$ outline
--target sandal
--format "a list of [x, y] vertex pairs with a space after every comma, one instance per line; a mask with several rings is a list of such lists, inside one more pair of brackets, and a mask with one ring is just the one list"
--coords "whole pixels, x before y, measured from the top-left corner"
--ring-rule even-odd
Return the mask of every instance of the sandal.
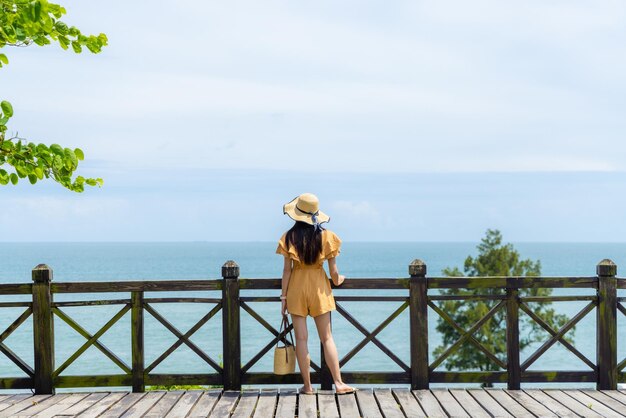
[[311, 391], [304, 391], [303, 388], [300, 388], [298, 391], [299, 394], [302, 395], [315, 395], [316, 393], [316, 391], [315, 390]]
[[355, 392], [359, 389], [350, 387], [351, 388], [341, 391], [336, 391], [336, 394], [339, 395], [344, 395], [356, 393]]

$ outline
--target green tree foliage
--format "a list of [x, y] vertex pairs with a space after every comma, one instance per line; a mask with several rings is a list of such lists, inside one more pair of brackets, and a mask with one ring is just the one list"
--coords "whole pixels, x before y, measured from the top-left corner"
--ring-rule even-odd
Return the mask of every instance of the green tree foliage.
[[[80, 176], [73, 177], [79, 161], [84, 159], [83, 151], [77, 148], [73, 149], [63, 147], [57, 144], [48, 145], [36, 144], [18, 136], [8, 134], [8, 123], [15, 113], [9, 101], [0, 101], [0, 185], [17, 184], [20, 178], [27, 178], [33, 184], [45, 178], [53, 179], [71, 191], [82, 192], [85, 185], [93, 186], [102, 185], [102, 179], [84, 178]], [[41, 46], [56, 43], [66, 50], [70, 48], [76, 53], [81, 53], [85, 47], [92, 53], [98, 53], [107, 43], [106, 35], [83, 35], [80, 30], [59, 20], [67, 12], [62, 6], [43, 0], [0, 0], [0, 48], [11, 46], [17, 47], [35, 44]], [[9, 63], [8, 57], [0, 52], [0, 67]]]
[[[541, 274], [541, 261], [521, 260], [520, 255], [511, 244], [503, 245], [501, 232], [489, 229], [478, 245], [478, 257], [467, 256], [464, 265], [464, 274], [471, 277], [492, 276], [522, 276], [535, 277]], [[506, 309], [501, 309], [484, 324], [474, 336], [483, 346], [506, 364]], [[462, 328], [466, 330], [486, 315], [496, 303], [492, 301], [476, 300], [465, 301], [447, 300], [438, 305]], [[463, 347], [451, 354], [444, 364], [447, 370], [474, 370], [489, 371], [500, 370], [499, 366], [473, 345]], [[542, 341], [546, 337], [540, 331], [541, 327], [526, 315], [520, 313], [520, 351], [534, 342]], [[557, 329], [563, 326], [568, 319], [565, 315], [557, 314], [550, 306], [551, 302], [531, 302], [530, 308], [548, 324]], [[433, 350], [436, 357], [440, 355], [459, 338], [461, 334], [442, 318], [438, 318], [436, 330], [442, 334], [442, 345]], [[479, 289], [448, 289], [442, 292], [448, 295], [504, 295], [503, 289], [481, 288]], [[549, 296], [553, 289], [534, 288], [519, 290], [520, 297], [537, 296]], [[444, 275], [451, 277], [465, 276], [457, 267], [443, 269]]]

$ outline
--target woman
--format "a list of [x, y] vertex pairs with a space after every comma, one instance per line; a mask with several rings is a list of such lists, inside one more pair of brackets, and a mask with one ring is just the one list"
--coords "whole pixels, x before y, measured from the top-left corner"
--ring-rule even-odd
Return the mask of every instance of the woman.
[[306, 316], [311, 315], [314, 319], [323, 348], [326, 362], [333, 378], [337, 395], [351, 393], [356, 390], [345, 384], [341, 378], [337, 350], [331, 333], [330, 312], [336, 308], [329, 281], [322, 263], [327, 259], [330, 274], [334, 284], [339, 287], [346, 278], [338, 273], [336, 258], [340, 251], [341, 240], [333, 232], [323, 229], [321, 224], [329, 221], [329, 217], [318, 209], [319, 205], [318, 199], [314, 194], [304, 193], [285, 205], [282, 211], [295, 221], [294, 226], [281, 237], [276, 252], [284, 256], [284, 264], [282, 278], [281, 310], [283, 315], [291, 314], [296, 337], [296, 356], [304, 384], [300, 391], [304, 394], [314, 394], [310, 378], [310, 360], [307, 343], [308, 335]]

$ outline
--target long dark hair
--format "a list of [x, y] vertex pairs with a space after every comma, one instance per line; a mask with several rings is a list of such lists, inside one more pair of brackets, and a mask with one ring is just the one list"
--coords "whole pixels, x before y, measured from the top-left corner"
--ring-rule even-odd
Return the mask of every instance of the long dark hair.
[[321, 237], [322, 228], [317, 230], [314, 226], [304, 222], [296, 221], [294, 225], [286, 234], [286, 245], [289, 249], [290, 242], [295, 247], [299, 258], [307, 265], [311, 265], [316, 263], [322, 250], [322, 241]]

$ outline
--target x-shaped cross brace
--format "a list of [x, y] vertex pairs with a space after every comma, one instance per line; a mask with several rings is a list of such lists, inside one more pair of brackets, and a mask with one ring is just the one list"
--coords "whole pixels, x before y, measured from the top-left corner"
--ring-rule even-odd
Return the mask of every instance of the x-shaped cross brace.
[[88, 340], [72, 355], [58, 368], [54, 371], [53, 376], [55, 378], [68, 367], [84, 352], [91, 346], [93, 345], [101, 351], [123, 370], [127, 373], [130, 373], [130, 368], [120, 359], [111, 352], [111, 351], [97, 340], [130, 310], [130, 305], [128, 303], [97, 332], [93, 335], [90, 334], [57, 307], [53, 308], [53, 312], [60, 318], [84, 337]]
[[30, 377], [34, 377], [34, 370], [10, 349], [3, 343], [12, 333], [14, 331], [23, 323], [29, 318], [32, 313], [32, 308], [28, 307], [14, 322], [10, 324], [0, 336], [0, 351], [4, 354], [14, 363]]
[[[471, 334], [468, 338], [469, 342], [470, 342], [480, 350], [490, 359], [495, 363], [502, 369], [507, 369], [507, 365], [500, 359], [496, 355], [491, 352]], [[460, 326], [444, 311], [431, 301], [427, 304], [458, 332], [461, 334], [465, 334], [465, 330]]]
[[[279, 340], [286, 344], [285, 338], [286, 334], [290, 332], [293, 328], [293, 324], [290, 324], [287, 329], [280, 333], [266, 321], [246, 303], [240, 300], [240, 306], [249, 314], [271, 333], [274, 335], [274, 338], [265, 346], [245, 365], [241, 369], [242, 373], [245, 373], [265, 355]], [[311, 361], [310, 362], [310, 367], [318, 373], [321, 369], [318, 365]]]
[[162, 316], [153, 308], [148, 303], [144, 303], [144, 309], [148, 312], [171, 332], [179, 339], [151, 364], [143, 372], [148, 373], [151, 371], [182, 344], [185, 344], [200, 357], [218, 372], [221, 373], [222, 369], [220, 366], [195, 344], [189, 338], [218, 312], [222, 306], [220, 302], [208, 313], [202, 318], [191, 328], [184, 334]]
[[[559, 331], [555, 332], [551, 328], [549, 332], [553, 336], [548, 340], [528, 358], [525, 362], [521, 364], [521, 370], [526, 371], [530, 365], [531, 365], [553, 345], [558, 341], [564, 344], [563, 336], [591, 311], [595, 308], [595, 302], [591, 302], [562, 327]], [[533, 312], [523, 303], [520, 303], [520, 308], [533, 317], [529, 312]], [[585, 358], [584, 362], [593, 364]], [[543, 326], [542, 321], [538, 323]], [[577, 350], [572, 352], [576, 354]], [[595, 370], [595, 366], [591, 367]]]
[[474, 324], [470, 329], [465, 332], [461, 331], [461, 337], [450, 346], [441, 354], [439, 358], [434, 361], [429, 367], [432, 371], [436, 368], [463, 343], [471, 338], [474, 333], [491, 318], [493, 317], [498, 310], [502, 308], [506, 304], [506, 300], [502, 300], [492, 308], [488, 312], [488, 313]]
[[337, 311], [343, 316], [366, 337], [346, 355], [340, 362], [340, 366], [342, 366], [346, 363], [368, 343], [371, 341], [406, 372], [410, 372], [410, 367], [408, 366], [390, 350], [375, 337], [379, 333], [401, 313], [408, 307], [408, 302], [405, 302], [373, 331], [371, 333], [353, 317], [340, 305], [336, 304]]

